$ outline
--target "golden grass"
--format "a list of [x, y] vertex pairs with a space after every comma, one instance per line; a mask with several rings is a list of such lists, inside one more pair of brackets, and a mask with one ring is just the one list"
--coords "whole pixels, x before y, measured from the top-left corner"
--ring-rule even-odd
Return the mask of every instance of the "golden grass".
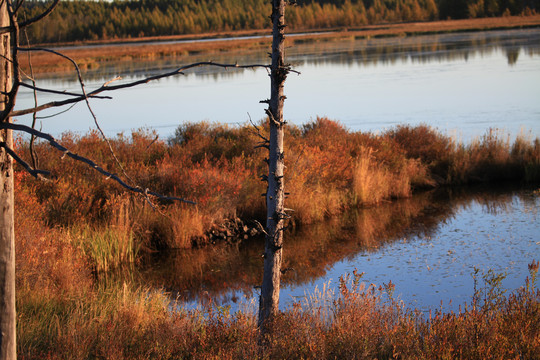
[[[214, 124], [191, 124], [182, 126], [171, 142], [155, 141], [152, 133], [134, 132], [131, 139], [123, 136], [111, 141], [127, 172], [142, 186], [196, 201], [198, 206], [155, 202], [155, 208], [131, 195], [115, 183], [104, 179], [81, 164], [61, 159], [43, 143], [36, 146], [42, 167], [52, 170], [59, 179], [46, 183], [34, 181], [18, 170], [17, 194], [42, 209], [41, 216], [49, 226], [68, 229], [82, 222], [87, 237], [99, 236], [97, 229], [107, 229], [104, 244], [113, 240], [119, 247], [111, 258], [124, 258], [129, 262], [133, 260], [126, 249], [145, 253], [155, 250], [186, 248], [207, 243], [209, 232], [229, 219], [258, 220], [264, 223], [264, 201], [265, 183], [259, 179], [267, 171], [263, 160], [264, 152], [255, 150], [258, 139], [249, 126], [231, 127]], [[453, 140], [424, 125], [415, 127], [401, 126], [379, 135], [351, 132], [338, 123], [324, 118], [319, 118], [301, 128], [288, 126], [286, 189], [286, 207], [293, 209], [291, 223], [296, 225], [316, 223], [352, 208], [371, 206], [395, 199], [408, 197], [416, 190], [446, 185], [459, 185], [477, 182], [524, 181], [537, 181], [540, 174], [540, 140], [520, 136], [512, 143], [508, 137], [493, 130], [470, 144], [456, 145]], [[108, 167], [113, 173], [116, 166], [107, 155], [105, 145], [94, 132], [81, 137], [63, 135], [62, 142], [75, 152], [83, 154]], [[76, 240], [82, 236], [80, 229], [74, 232]], [[110, 267], [108, 262], [99, 266]]]

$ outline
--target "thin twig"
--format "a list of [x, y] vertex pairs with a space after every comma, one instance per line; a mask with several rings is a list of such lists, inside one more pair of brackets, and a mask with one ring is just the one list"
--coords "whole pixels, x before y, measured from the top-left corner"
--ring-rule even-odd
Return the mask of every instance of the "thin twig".
[[[33, 116], [37, 119], [45, 119], [52, 118], [67, 112], [71, 110], [73, 107], [77, 105], [77, 103], [73, 103], [75, 104], [71, 104], [71, 106], [66, 109], [50, 115], [44, 116], [35, 116], [38, 114], [34, 113]], [[36, 126], [31, 126], [34, 127]]]
[[[31, 52], [28, 52], [27, 54], [30, 73], [30, 79], [33, 85], [33, 90], [34, 106], [37, 107], [38, 105], [37, 92], [36, 83], [34, 77], [32, 62], [31, 57]], [[38, 166], [38, 158], [34, 148], [35, 138], [33, 134], [30, 139], [29, 150], [32, 162], [32, 167], [37, 168]], [[32, 113], [32, 128], [36, 128], [37, 117], [37, 113]], [[23, 29], [27, 45], [29, 46], [30, 44], [26, 28]], [[27, 85], [21, 82], [20, 86], [21, 85]], [[22, 3], [22, 0], [19, 5], [19, 7]]]
[[253, 122], [251, 117], [249, 113], [247, 113], [249, 120], [252, 125], [256, 130], [255, 134], [264, 141], [262, 142], [265, 143], [269, 143], [269, 139], [263, 135], [262, 134], [260, 128]]
[[[79, 93], [75, 93], [50, 89], [37, 87], [33, 78], [33, 74], [31, 65], [30, 64], [31, 76], [30, 80], [32, 81], [33, 85], [30, 85], [23, 82], [20, 83], [20, 86], [23, 87], [36, 91], [44, 92], [49, 93], [61, 95], [71, 96], [78, 97], [83, 97], [84, 95]], [[89, 95], [88, 97], [92, 98], [103, 99], [112, 99], [112, 97], [110, 96], [103, 96]]]
[[16, 131], [21, 131], [30, 134], [48, 141], [51, 146], [62, 152], [66, 156], [70, 157], [75, 160], [86, 164], [109, 179], [112, 179], [118, 183], [123, 187], [133, 192], [141, 194], [146, 196], [151, 195], [159, 198], [165, 200], [179, 201], [195, 205], [196, 203], [192, 201], [177, 197], [171, 197], [160, 194], [138, 186], [131, 186], [126, 183], [116, 175], [105, 170], [93, 161], [77, 154], [73, 153], [68, 149], [57, 142], [52, 135], [42, 132], [25, 125], [2, 122], [0, 125], [0, 129], [10, 129]]

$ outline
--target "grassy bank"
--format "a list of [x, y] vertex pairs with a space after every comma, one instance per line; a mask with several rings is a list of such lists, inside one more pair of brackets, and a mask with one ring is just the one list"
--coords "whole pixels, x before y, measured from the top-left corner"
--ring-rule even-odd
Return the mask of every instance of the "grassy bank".
[[[236, 37], [256, 35], [267, 35], [267, 31], [237, 31], [233, 32], [190, 35], [154, 37], [117, 40], [113, 42], [94, 42], [95, 47], [75, 46], [61, 49], [62, 53], [76, 60], [82, 69], [94, 69], [100, 67], [102, 63], [116, 61], [151, 60], [162, 57], [168, 57], [182, 65], [184, 56], [191, 54], [205, 54], [209, 55], [227, 51], [257, 49], [268, 49], [268, 40], [263, 38], [220, 41], [221, 37]], [[341, 39], [358, 39], [393, 36], [404, 36], [464, 31], [476, 31], [536, 27], [540, 26], [540, 14], [529, 16], [513, 16], [493, 18], [437, 21], [425, 22], [413, 22], [364, 26], [360, 28], [353, 27], [333, 29], [322, 33], [309, 31], [302, 35], [288, 38], [288, 46], [294, 46], [295, 42], [318, 41], [329, 41]], [[42, 73], [64, 71], [73, 71], [72, 65], [66, 61], [58, 61], [58, 57], [49, 53], [41, 52], [32, 54], [31, 59], [33, 69], [36, 74]], [[207, 39], [203, 42], [173, 43], [162, 44], [161, 41], [187, 40], [190, 39]], [[29, 66], [26, 57], [20, 61], [23, 68], [29, 74]], [[107, 51], [103, 51], [99, 44], [107, 44]], [[215, 41], [207, 40], [215, 37]]]
[[[362, 285], [359, 273], [343, 280], [336, 294], [324, 289], [280, 314], [262, 353], [258, 345], [254, 304], [247, 304], [245, 310], [236, 314], [211, 306], [189, 312], [170, 305], [170, 297], [164, 292], [127, 282], [95, 281], [96, 274], [140, 259], [161, 249], [190, 247], [211, 241], [208, 231], [230, 218], [264, 218], [264, 183], [259, 176], [265, 173], [264, 150], [254, 149], [260, 140], [252, 126], [230, 127], [217, 124], [200, 123], [180, 125], [174, 137], [165, 142], [149, 132], [140, 131], [113, 139], [112, 144], [127, 173], [140, 185], [195, 200], [197, 206], [156, 202], [159, 212], [88, 168], [68, 160], [41, 142], [36, 148], [41, 168], [53, 170], [52, 182], [34, 181], [19, 168], [15, 173], [17, 214], [16, 224], [18, 335], [18, 353], [22, 359], [73, 359], [96, 358], [116, 359], [241, 358], [414, 358], [423, 359], [446, 358], [534, 358], [540, 350], [540, 293], [535, 286], [538, 263], [530, 264], [531, 276], [522, 289], [503, 297], [498, 274], [484, 273], [470, 302], [457, 313], [443, 314], [434, 310], [430, 315], [406, 308], [392, 298], [392, 284], [377, 288]], [[426, 126], [400, 126], [378, 135], [349, 131], [338, 123], [322, 118], [300, 127], [287, 127], [287, 207], [295, 209], [291, 223], [300, 226], [322, 220], [353, 207], [373, 206], [426, 188], [511, 180], [537, 183], [540, 179], [540, 140], [522, 136], [512, 140], [494, 130], [465, 146]], [[65, 134], [60, 141], [72, 150], [106, 165], [111, 172], [120, 172], [97, 133], [80, 136]], [[369, 231], [363, 227], [365, 242], [369, 242]], [[21, 154], [25, 143], [16, 144]]]
[[[403, 307], [401, 303], [392, 299], [392, 283], [379, 288], [365, 286], [359, 273], [343, 278], [336, 294], [324, 288], [279, 314], [263, 349], [258, 346], [255, 304], [247, 304], [241, 312], [231, 314], [224, 308], [210, 306], [188, 312], [169, 304], [169, 298], [162, 292], [121, 283], [96, 286], [83, 272], [77, 271], [77, 261], [70, 262], [63, 258], [63, 268], [46, 268], [51, 279], [63, 278], [64, 282], [46, 282], [45, 277], [30, 287], [20, 285], [22, 278], [18, 273], [18, 354], [21, 359], [255, 359], [356, 359], [367, 358], [390, 359], [508, 359], [512, 358], [535, 359], [540, 350], [540, 291], [534, 286], [538, 263], [530, 264], [531, 276], [523, 287], [506, 297], [497, 285], [498, 274], [485, 273], [470, 301], [456, 313], [441, 313], [435, 310], [427, 314]], [[53, 257], [47, 253], [41, 261], [45, 263]]]
[[[126, 172], [134, 183], [146, 188], [196, 201], [196, 206], [179, 203], [155, 202], [156, 211], [151, 205], [85, 166], [62, 157], [43, 142], [36, 145], [36, 152], [41, 168], [53, 170], [52, 182], [36, 181], [22, 171], [16, 171], [17, 204], [32, 204], [32, 218], [49, 228], [55, 228], [64, 233], [76, 247], [83, 249], [97, 271], [113, 268], [119, 263], [136, 261], [139, 257], [152, 251], [203, 245], [213, 241], [212, 232], [230, 219], [258, 220], [264, 223], [265, 207], [263, 194], [266, 188], [263, 176], [266, 172], [265, 151], [255, 148], [261, 141], [252, 125], [233, 127], [216, 124], [199, 123], [181, 125], [173, 138], [163, 141], [150, 132], [140, 131], [112, 139], [112, 145]], [[522, 135], [512, 141], [506, 136], [493, 130], [469, 144], [461, 144], [427, 126], [399, 126], [379, 135], [349, 131], [338, 123], [323, 117], [301, 127], [288, 126], [286, 150], [287, 163], [286, 184], [288, 194], [287, 207], [293, 209], [290, 224], [296, 226], [318, 222], [353, 208], [375, 205], [392, 199], [408, 197], [414, 192], [422, 189], [484, 182], [523, 181], [534, 183], [540, 181], [540, 140]], [[65, 134], [60, 141], [71, 151], [93, 159], [113, 173], [121, 173], [104, 143], [95, 132], [82, 136]], [[222, 237], [234, 240], [234, 228]]]

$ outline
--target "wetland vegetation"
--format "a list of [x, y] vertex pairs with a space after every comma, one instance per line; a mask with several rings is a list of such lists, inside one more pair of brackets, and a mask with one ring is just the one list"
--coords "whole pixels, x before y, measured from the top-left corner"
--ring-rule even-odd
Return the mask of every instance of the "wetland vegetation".
[[[366, 285], [359, 270], [342, 277], [337, 288], [324, 287], [300, 299], [279, 313], [261, 353], [254, 303], [241, 303], [237, 312], [215, 303], [209, 295], [198, 308], [189, 308], [174, 300], [185, 283], [214, 282], [218, 292], [256, 282], [257, 250], [251, 250], [241, 271], [229, 265], [237, 259], [238, 245], [257, 241], [264, 216], [264, 156], [257, 131], [266, 132], [265, 124], [235, 126], [203, 122], [181, 124], [173, 136], [165, 141], [150, 130], [143, 129], [111, 139], [112, 146], [133, 183], [198, 202], [194, 205], [157, 201], [151, 204], [99, 176], [94, 170], [56, 155], [44, 142], [33, 146], [40, 167], [54, 171], [50, 181], [36, 181], [20, 168], [15, 170], [16, 220], [17, 352], [22, 359], [64, 359], [107, 358], [111, 359], [362, 358], [535, 358], [540, 351], [540, 292], [537, 288], [538, 262], [532, 261], [524, 285], [507, 295], [502, 285], [504, 273], [474, 271], [472, 299], [452, 313], [436, 308], [427, 313], [407, 306], [394, 296], [395, 284]], [[507, 182], [526, 183], [536, 190], [540, 179], [540, 139], [524, 134], [512, 139], [495, 130], [464, 144], [426, 125], [401, 125], [377, 134], [349, 130], [338, 122], [322, 117], [303, 125], [287, 126], [287, 206], [295, 210], [288, 222], [290, 229], [318, 239], [320, 247], [308, 257], [290, 257], [286, 268], [302, 268], [291, 281], [309, 281], [326, 265], [359, 248], [378, 248], [382, 234], [393, 238], [407, 232], [413, 220], [427, 233], [452, 211], [431, 206], [428, 194], [434, 189], [457, 189], [464, 185]], [[121, 2], [62, 2], [56, 12], [28, 33], [32, 41], [45, 42], [124, 39], [128, 37], [193, 34], [205, 31], [228, 33], [262, 29], [268, 10], [261, 1], [230, 1], [225, 4], [239, 11], [227, 12], [221, 2]], [[299, 1], [287, 19], [295, 30], [360, 28], [382, 22], [533, 14], [538, 2], [494, 1], [381, 1]], [[428, 24], [384, 25], [369, 32], [330, 34], [322, 37], [365, 37], [478, 28], [538, 26], [538, 15], [523, 18], [509, 17], [463, 23], [437, 23], [437, 31]], [[64, 133], [59, 141], [74, 152], [91, 158], [114, 173], [119, 171], [97, 131], [82, 135]], [[109, 58], [155, 58], [166, 54], [180, 57], [188, 53], [225, 50], [240, 43], [214, 45], [167, 46], [163, 51], [144, 46], [110, 51]], [[161, 288], [148, 277], [141, 281], [136, 273], [157, 258], [175, 263], [168, 279], [171, 289]], [[310, 243], [297, 241], [287, 245], [292, 253], [305, 253]], [[16, 149], [22, 155], [28, 147], [27, 139], [17, 138]], [[26, 1], [29, 17], [42, 2]], [[261, 39], [245, 41], [242, 46], [262, 47]], [[349, 222], [336, 216], [355, 211], [357, 216]], [[33, 60], [47, 68], [50, 58], [36, 56]], [[331, 230], [320, 230], [322, 220], [334, 225]], [[307, 43], [319, 41], [307, 36], [295, 41]], [[418, 203], [406, 202], [413, 194], [420, 194]], [[104, 51], [86, 50], [88, 59]], [[340, 232], [339, 247], [329, 243]], [[433, 215], [417, 223], [427, 209]], [[89, 69], [95, 65], [95, 59], [81, 66]], [[233, 282], [233, 278], [249, 278], [247, 282]], [[216, 5], [216, 11], [208, 11], [208, 4]], [[59, 17], [72, 17], [72, 21], [59, 21]], [[212, 275], [217, 263], [221, 273]], [[168, 256], [176, 250], [183, 256]], [[170, 20], [181, 15], [182, 22]]]
[[[25, 358], [250, 358], [258, 356], [255, 314], [247, 303], [241, 312], [229, 314], [228, 309], [210, 304], [194, 311], [172, 306], [170, 294], [125, 277], [118, 281], [97, 281], [109, 270], [130, 264], [144, 264], [151, 257], [175, 248], [201, 247], [218, 240], [210, 234], [228, 219], [260, 220], [264, 215], [262, 171], [264, 152], [255, 148], [260, 139], [251, 125], [234, 127], [211, 123], [183, 124], [167, 142], [142, 129], [111, 141], [127, 172], [140, 184], [198, 201], [196, 206], [156, 202], [157, 210], [81, 165], [56, 156], [41, 142], [36, 147], [40, 165], [59, 173], [51, 182], [34, 181], [20, 169], [15, 174], [18, 211], [16, 223], [19, 355]], [[320, 118], [301, 127], [288, 126], [288, 206], [296, 210], [289, 225], [302, 228], [351, 209], [368, 207], [429, 189], [487, 182], [526, 181], [536, 185], [540, 177], [540, 140], [521, 136], [512, 141], [492, 130], [466, 146], [426, 126], [399, 126], [378, 135], [350, 131], [335, 121]], [[423, 314], [388, 297], [388, 288], [367, 288], [354, 276], [344, 279], [337, 292], [318, 292], [281, 313], [265, 357], [343, 358], [356, 356], [438, 358], [442, 352], [450, 357], [478, 358], [520, 356], [531, 359], [538, 350], [539, 295], [534, 283], [537, 265], [533, 262], [528, 282], [509, 296], [503, 296], [495, 274], [486, 273], [473, 300], [458, 312]], [[65, 133], [61, 140], [70, 149], [114, 168], [104, 144], [96, 133], [80, 136]], [[208, 261], [226, 260], [228, 246], [208, 253]], [[204, 270], [205, 266], [190, 264], [191, 258], [179, 268]], [[221, 238], [225, 244], [240, 241], [232, 234]], [[25, 141], [20, 138], [18, 146], [25, 147]], [[373, 228], [373, 232], [394, 231]], [[366, 234], [365, 243], [374, 237]]]

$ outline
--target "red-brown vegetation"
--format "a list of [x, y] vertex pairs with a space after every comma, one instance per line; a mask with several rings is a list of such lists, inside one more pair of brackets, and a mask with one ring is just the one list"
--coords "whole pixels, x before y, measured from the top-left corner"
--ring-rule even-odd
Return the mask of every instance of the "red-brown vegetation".
[[[259, 350], [254, 309], [230, 315], [226, 308], [209, 307], [205, 310], [187, 312], [170, 306], [170, 298], [165, 293], [125, 282], [95, 281], [94, 275], [128, 262], [140, 261], [142, 255], [165, 248], [185, 248], [204, 243], [209, 229], [231, 217], [255, 218], [264, 216], [264, 183], [259, 180], [264, 168], [263, 151], [254, 148], [260, 140], [250, 125], [235, 127], [204, 123], [182, 125], [173, 138], [166, 142], [143, 130], [113, 139], [112, 144], [127, 173], [137, 184], [197, 201], [197, 205], [156, 203], [159, 211], [83, 165], [64, 158], [42, 142], [36, 146], [41, 168], [51, 169], [55, 175], [50, 182], [36, 181], [20, 169], [15, 172], [17, 214], [16, 225], [17, 244], [18, 352], [24, 359], [105, 358], [117, 359], [226, 358], [472, 358], [533, 358], [540, 350], [540, 294], [534, 285], [538, 265], [530, 264], [531, 276], [526, 286], [507, 297], [501, 297], [494, 274], [459, 313], [433, 313], [429, 317], [391, 300], [391, 284], [382, 289], [366, 288], [356, 278], [343, 281], [337, 294], [324, 290], [280, 314], [263, 352]], [[350, 131], [336, 122], [321, 118], [302, 127], [288, 126], [287, 171], [288, 207], [296, 208], [292, 222], [299, 225], [319, 221], [349, 208], [374, 204], [396, 197], [409, 196], [416, 188], [508, 179], [538, 181], [540, 162], [539, 141], [520, 137], [513, 144], [492, 132], [468, 145], [462, 145], [426, 126], [401, 126], [378, 136]], [[121, 173], [97, 133], [80, 136], [65, 134], [60, 141], [69, 148], [106, 165], [110, 171]], [[376, 232], [393, 231], [391, 215], [382, 215], [375, 221], [360, 218], [357, 226], [363, 228], [347, 246], [370, 245]], [[230, 260], [226, 250], [189, 265], [180, 263], [179, 282], [191, 272], [204, 276], [206, 264], [220, 262], [225, 268]], [[309, 261], [309, 256], [328, 261], [343, 250], [334, 249], [321, 254], [309, 253], [308, 260], [290, 257], [288, 266], [295, 266], [295, 261]], [[300, 243], [290, 245], [295, 253], [308, 251]], [[366, 183], [370, 184], [369, 198], [360, 196]], [[18, 142], [19, 153], [25, 143]], [[312, 236], [319, 236], [314, 226]]]
[[[196, 201], [196, 206], [174, 203], [155, 203], [161, 210], [156, 212], [144, 201], [126, 192], [116, 183], [104, 179], [92, 169], [62, 157], [42, 142], [36, 148], [41, 168], [52, 169], [54, 177], [50, 182], [35, 181], [24, 175], [18, 175], [18, 196], [37, 204], [42, 211], [34, 214], [52, 228], [60, 227], [68, 229], [82, 222], [93, 227], [130, 229], [140, 249], [184, 248], [205, 243], [205, 234], [228, 219], [261, 220], [264, 216], [264, 182], [260, 180], [264, 172], [263, 151], [255, 148], [260, 139], [251, 125], [232, 127], [215, 124], [200, 123], [182, 125], [167, 143], [150, 132], [136, 131], [129, 137], [123, 135], [112, 140], [112, 145], [126, 172], [134, 183], [146, 188]], [[539, 140], [520, 137], [512, 144], [494, 131], [489, 131], [484, 137], [469, 144], [456, 144], [454, 140], [426, 126], [399, 126], [381, 135], [376, 135], [349, 131], [338, 123], [322, 117], [301, 127], [288, 126], [286, 185], [288, 194], [287, 207], [294, 210], [292, 224], [308, 224], [330, 217], [353, 207], [373, 205], [394, 198], [409, 197], [415, 190], [443, 185], [458, 185], [483, 181], [538, 181], [540, 162]], [[63, 135], [61, 142], [72, 151], [93, 159], [114, 173], [123, 174], [111, 157], [106, 145], [95, 132], [81, 137], [69, 133]]]

